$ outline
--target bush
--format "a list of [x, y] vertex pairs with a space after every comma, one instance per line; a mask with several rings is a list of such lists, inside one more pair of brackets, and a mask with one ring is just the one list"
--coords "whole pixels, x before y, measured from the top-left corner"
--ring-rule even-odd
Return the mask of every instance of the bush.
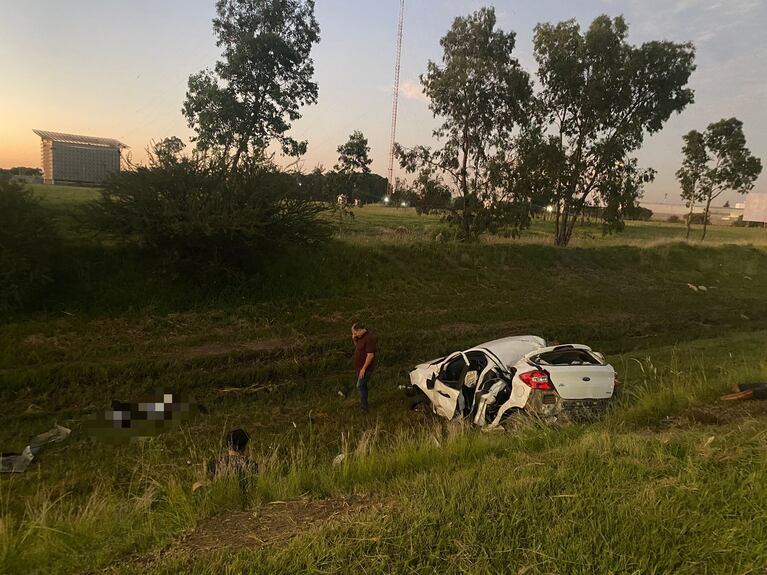
[[50, 217], [28, 190], [22, 184], [0, 176], [0, 311], [6, 312], [20, 307], [25, 303], [36, 298], [41, 290], [50, 282], [50, 267], [55, 237]]
[[637, 205], [635, 205], [628, 209], [626, 214], [626, 218], [630, 220], [639, 221], [650, 221], [653, 215], [653, 211], [647, 208]]
[[261, 261], [262, 257], [287, 245], [312, 244], [328, 240], [333, 230], [328, 220], [322, 217], [327, 208], [307, 198], [293, 175], [280, 172], [270, 166], [252, 166], [233, 172], [223, 171], [216, 166], [197, 159], [172, 159], [114, 175], [106, 184], [100, 200], [88, 208], [87, 217], [90, 225], [100, 232], [124, 244], [137, 246], [169, 256], [173, 259], [212, 266], [247, 266]]
[[[685, 217], [685, 221], [689, 220], [691, 224], [703, 225], [704, 221], [704, 213], [694, 213], [692, 214], [687, 214]], [[706, 222], [707, 226], [711, 224], [709, 217]]]
[[667, 220], [668, 223], [680, 223], [683, 221], [682, 220], [679, 216], [675, 215], [671, 215]]

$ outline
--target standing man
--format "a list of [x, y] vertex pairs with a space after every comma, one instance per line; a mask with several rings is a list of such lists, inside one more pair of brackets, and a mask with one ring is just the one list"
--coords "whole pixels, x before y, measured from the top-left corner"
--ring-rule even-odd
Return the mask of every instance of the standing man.
[[[355, 348], [353, 358], [354, 367], [357, 378], [357, 386], [360, 396], [360, 405], [363, 413], [367, 413], [368, 409], [368, 388], [369, 382], [376, 365], [377, 341], [377, 337], [371, 332], [362, 323], [358, 322], [352, 326], [351, 330], [352, 338], [355, 344]], [[345, 386], [344, 390], [339, 393], [345, 397], [349, 388]]]

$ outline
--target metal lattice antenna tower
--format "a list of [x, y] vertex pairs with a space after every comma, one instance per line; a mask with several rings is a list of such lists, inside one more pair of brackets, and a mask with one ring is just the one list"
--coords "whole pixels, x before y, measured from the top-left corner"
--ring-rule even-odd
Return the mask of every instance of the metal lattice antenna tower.
[[397, 42], [394, 84], [392, 114], [391, 133], [389, 151], [388, 182], [388, 190], [390, 194], [394, 191], [393, 169], [394, 165], [394, 149], [396, 138], [396, 133], [398, 110], [399, 87], [400, 81], [400, 67], [402, 46], [404, 18], [404, 4], [405, 0], [400, 0], [400, 9]]

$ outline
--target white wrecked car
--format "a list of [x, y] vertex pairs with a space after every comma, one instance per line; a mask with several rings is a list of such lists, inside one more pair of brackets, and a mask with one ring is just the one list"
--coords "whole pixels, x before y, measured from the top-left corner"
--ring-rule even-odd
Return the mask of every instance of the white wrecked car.
[[548, 346], [543, 338], [535, 336], [515, 336], [494, 340], [417, 366], [410, 374], [410, 385], [405, 386], [406, 393], [411, 396], [413, 405], [423, 402], [429, 403], [436, 414], [448, 419], [463, 417], [480, 426], [494, 427], [503, 423], [506, 418], [515, 413], [527, 413], [551, 421], [566, 419], [587, 419], [600, 414], [607, 408], [616, 390], [616, 372], [601, 353], [593, 351], [587, 346], [576, 344]]

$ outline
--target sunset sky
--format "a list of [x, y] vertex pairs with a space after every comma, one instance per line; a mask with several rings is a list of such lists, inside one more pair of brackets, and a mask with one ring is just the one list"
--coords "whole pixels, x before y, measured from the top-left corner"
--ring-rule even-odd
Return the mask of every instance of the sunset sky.
[[[213, 64], [218, 54], [211, 28], [215, 0], [134, 0], [130, 2], [95, 0], [0, 0], [0, 70], [0, 167], [40, 165], [39, 138], [32, 133], [32, 128], [116, 138], [130, 146], [134, 160], [142, 160], [148, 142], [172, 135], [188, 138], [191, 134], [180, 111], [189, 75]], [[526, 69], [533, 72], [532, 31], [537, 22], [576, 19], [585, 27], [599, 14], [625, 15], [630, 27], [630, 42], [660, 39], [695, 42], [698, 68], [691, 83], [696, 92], [696, 103], [669, 121], [662, 133], [647, 139], [639, 155], [642, 163], [658, 170], [658, 179], [647, 188], [646, 200], [678, 202], [678, 186], [673, 176], [681, 161], [682, 134], [725, 117], [735, 116], [744, 121], [749, 147], [767, 166], [767, 37], [767, 0], [496, 0], [500, 28], [517, 32], [517, 54]], [[317, 0], [316, 13], [321, 29], [321, 42], [313, 52], [320, 91], [319, 104], [304, 110], [304, 117], [294, 125], [293, 136], [310, 141], [303, 168], [309, 170], [320, 163], [329, 169], [337, 160], [336, 148], [354, 129], [362, 130], [371, 142], [374, 172], [386, 175], [398, 0]], [[429, 59], [440, 59], [439, 41], [456, 15], [464, 15], [490, 2], [463, 0], [407, 0], [398, 140], [404, 145], [429, 144], [435, 123], [417, 79]], [[761, 176], [755, 191], [767, 193], [767, 176]], [[736, 200], [734, 193], [720, 199]]]

